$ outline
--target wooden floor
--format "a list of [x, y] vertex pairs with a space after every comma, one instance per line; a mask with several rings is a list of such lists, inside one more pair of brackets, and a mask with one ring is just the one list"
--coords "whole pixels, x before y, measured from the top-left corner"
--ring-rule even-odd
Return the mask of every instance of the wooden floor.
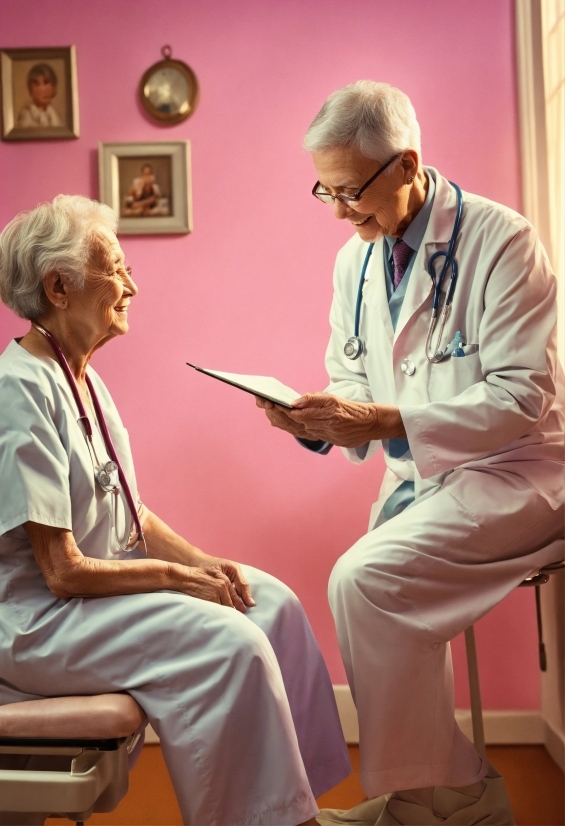
[[[491, 762], [504, 777], [518, 826], [563, 826], [565, 803], [564, 776], [542, 746], [499, 746], [488, 748], [488, 756]], [[110, 814], [94, 814], [88, 822], [89, 826], [96, 824], [110, 824], [114, 826], [176, 826], [182, 822], [171, 784], [159, 745], [145, 746], [138, 762], [130, 776], [130, 790], [117, 809]], [[354, 772], [343, 782], [320, 798], [318, 802], [321, 807], [349, 809], [365, 798], [358, 776], [358, 747], [351, 746], [350, 751]], [[55, 826], [70, 822], [59, 819], [49, 819], [46, 823]]]

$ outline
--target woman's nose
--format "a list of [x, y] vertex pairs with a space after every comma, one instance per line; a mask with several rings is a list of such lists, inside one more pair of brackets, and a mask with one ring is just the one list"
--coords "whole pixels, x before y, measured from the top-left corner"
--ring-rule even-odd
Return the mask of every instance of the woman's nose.
[[124, 292], [134, 296], [138, 294], [138, 288], [134, 281], [132, 277], [131, 272], [127, 271], [123, 279], [124, 288]]

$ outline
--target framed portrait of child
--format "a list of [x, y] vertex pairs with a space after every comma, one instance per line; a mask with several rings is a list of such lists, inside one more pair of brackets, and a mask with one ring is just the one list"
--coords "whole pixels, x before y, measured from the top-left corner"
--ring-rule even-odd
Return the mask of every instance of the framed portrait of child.
[[21, 49], [0, 49], [0, 63], [2, 102], [2, 139], [8, 141], [70, 139], [79, 137], [78, 95], [75, 46], [55, 48]]
[[99, 166], [100, 200], [113, 208], [119, 216], [118, 235], [184, 234], [192, 231], [190, 143], [184, 140], [141, 143], [99, 143]]

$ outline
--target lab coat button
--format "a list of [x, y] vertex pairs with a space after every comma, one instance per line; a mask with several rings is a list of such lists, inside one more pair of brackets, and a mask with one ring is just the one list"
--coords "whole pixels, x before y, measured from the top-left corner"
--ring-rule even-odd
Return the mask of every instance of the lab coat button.
[[415, 373], [416, 369], [415, 365], [412, 361], [408, 359], [404, 359], [401, 364], [401, 371], [407, 376], [411, 376]]

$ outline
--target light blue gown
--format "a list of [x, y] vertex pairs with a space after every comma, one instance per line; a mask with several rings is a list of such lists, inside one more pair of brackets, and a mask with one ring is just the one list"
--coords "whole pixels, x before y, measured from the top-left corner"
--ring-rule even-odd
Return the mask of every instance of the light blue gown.
[[[82, 554], [100, 559], [127, 559], [132, 556], [119, 551], [118, 540], [129, 532], [129, 520], [120, 501], [116, 532], [111, 510], [112, 494], [104, 494], [95, 484], [92, 460], [78, 421], [75, 403], [61, 369], [53, 359], [34, 357], [12, 341], [0, 359], [0, 694], [0, 704], [41, 697], [127, 691], [140, 703], [159, 737], [185, 824], [262, 824], [266, 826], [292, 826], [313, 816], [317, 810], [314, 798], [348, 775], [350, 765], [325, 664], [299, 601], [285, 585], [264, 572], [244, 565], [257, 605], [245, 614], [172, 591], [88, 599], [59, 599], [49, 591], [22, 526], [27, 520], [71, 530]], [[88, 368], [134, 497], [138, 495], [128, 437], [110, 396], [97, 374]], [[95, 452], [106, 459], [103, 440], [95, 427]]]

